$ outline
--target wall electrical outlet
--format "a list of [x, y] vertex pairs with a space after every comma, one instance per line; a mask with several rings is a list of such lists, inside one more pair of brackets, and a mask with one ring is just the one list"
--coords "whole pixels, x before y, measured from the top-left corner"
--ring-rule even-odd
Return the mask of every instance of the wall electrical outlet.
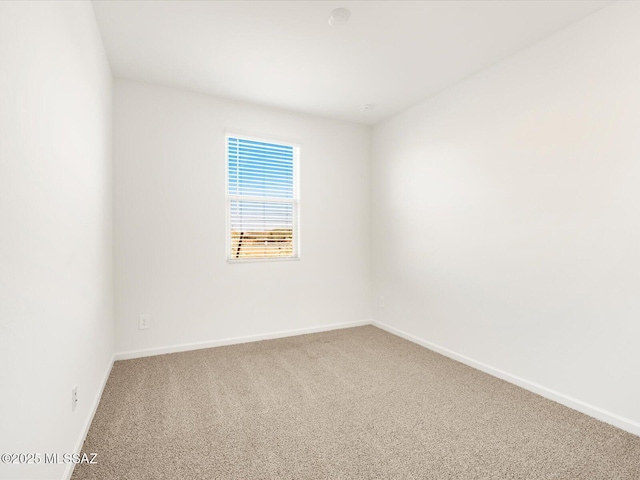
[[379, 298], [379, 307], [380, 309], [384, 309], [384, 298], [385, 297], [381, 296]]
[[74, 385], [72, 389], [72, 411], [74, 411], [77, 405], [78, 401], [77, 389], [77, 385]]
[[139, 329], [148, 329], [150, 326], [150, 315], [148, 314], [140, 314], [139, 317]]

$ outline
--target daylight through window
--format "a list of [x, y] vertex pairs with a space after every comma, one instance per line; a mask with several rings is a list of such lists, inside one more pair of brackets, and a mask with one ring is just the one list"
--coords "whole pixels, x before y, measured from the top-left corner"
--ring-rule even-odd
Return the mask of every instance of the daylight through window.
[[297, 146], [227, 135], [227, 179], [228, 251], [228, 260], [291, 258], [298, 258], [298, 239], [297, 228], [298, 200], [296, 176], [297, 172], [298, 150]]

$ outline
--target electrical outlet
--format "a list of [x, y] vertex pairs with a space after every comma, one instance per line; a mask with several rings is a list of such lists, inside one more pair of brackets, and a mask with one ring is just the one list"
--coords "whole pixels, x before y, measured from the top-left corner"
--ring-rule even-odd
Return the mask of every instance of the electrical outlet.
[[139, 329], [148, 329], [150, 326], [150, 315], [148, 314], [140, 314], [139, 317]]
[[379, 307], [380, 309], [384, 309], [384, 298], [385, 297], [381, 296], [379, 298]]
[[72, 389], [72, 411], [74, 411], [77, 405], [78, 401], [77, 389], [77, 385], [74, 385]]

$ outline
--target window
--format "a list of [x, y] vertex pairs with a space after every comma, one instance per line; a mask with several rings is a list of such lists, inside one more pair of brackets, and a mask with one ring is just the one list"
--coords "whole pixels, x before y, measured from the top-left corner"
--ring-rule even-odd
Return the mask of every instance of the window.
[[228, 220], [227, 239], [227, 254], [229, 262], [252, 259], [298, 259], [298, 202], [297, 179], [298, 146], [228, 135], [226, 139], [227, 157], [227, 216]]

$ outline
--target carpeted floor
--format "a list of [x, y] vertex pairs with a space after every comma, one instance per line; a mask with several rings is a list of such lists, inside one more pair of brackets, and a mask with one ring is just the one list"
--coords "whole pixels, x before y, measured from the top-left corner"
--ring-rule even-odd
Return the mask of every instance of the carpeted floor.
[[323, 333], [116, 362], [82, 451], [98, 453], [97, 465], [78, 465], [72, 478], [112, 480], [283, 479], [494, 479], [640, 480], [640, 438], [627, 433], [370, 326]]

